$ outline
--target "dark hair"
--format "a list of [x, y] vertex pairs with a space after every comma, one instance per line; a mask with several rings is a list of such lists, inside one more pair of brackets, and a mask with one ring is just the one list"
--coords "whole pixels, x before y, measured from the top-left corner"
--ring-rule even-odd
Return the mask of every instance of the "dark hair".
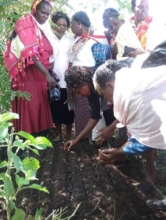
[[67, 86], [67, 88], [72, 89], [81, 88], [85, 82], [87, 83], [91, 83], [92, 81], [91, 74], [92, 73], [85, 68], [86, 67], [76, 66], [72, 66], [72, 67], [67, 70], [66, 69], [65, 75], [65, 79]]
[[135, 8], [136, 6], [136, 0], [132, 0], [131, 3], [132, 8]]
[[116, 9], [112, 8], [108, 8], [104, 11], [103, 15], [106, 14], [108, 15], [106, 15], [109, 19], [110, 17], [114, 17], [118, 18], [120, 14]]
[[116, 71], [120, 70], [122, 67], [121, 63], [117, 61], [113, 60], [109, 60], [107, 61], [97, 69], [94, 75], [93, 80], [94, 83], [97, 83], [101, 89], [105, 89], [106, 85], [107, 82], [114, 81], [115, 79], [115, 75]]
[[67, 14], [62, 12], [63, 11], [59, 11], [54, 14], [53, 12], [52, 18], [51, 18], [54, 23], [56, 23], [59, 19], [63, 19], [62, 18], [66, 20], [68, 29], [70, 26], [70, 20]]
[[44, 0], [43, 0], [37, 5], [36, 10], [38, 10], [38, 8], [45, 4], [50, 6], [51, 7], [49, 3], [50, 2], [48, 2]]
[[90, 20], [88, 16], [85, 12], [81, 11], [78, 12], [77, 12], [73, 15], [72, 19], [77, 22], [80, 22], [84, 25], [89, 28], [91, 25], [91, 24]]

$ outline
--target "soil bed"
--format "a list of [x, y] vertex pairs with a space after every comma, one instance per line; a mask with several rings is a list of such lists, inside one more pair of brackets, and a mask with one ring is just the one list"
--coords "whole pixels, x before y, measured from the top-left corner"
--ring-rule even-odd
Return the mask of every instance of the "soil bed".
[[[86, 146], [83, 142], [71, 152], [64, 152], [63, 147], [63, 143], [54, 144], [54, 148], [41, 152], [39, 158], [41, 167], [38, 172], [38, 183], [44, 185], [49, 190], [50, 194], [48, 195], [45, 193], [35, 190], [27, 190], [18, 195], [18, 205], [24, 209], [27, 214], [34, 214], [37, 208], [44, 207], [44, 216], [48, 216], [53, 210], [68, 207], [68, 211], [67, 216], [71, 214], [80, 202], [81, 205], [77, 212], [75, 217], [71, 218], [74, 220], [152, 220], [166, 220], [166, 213], [162, 212], [154, 212], [147, 207], [145, 201], [150, 198], [160, 198], [158, 193], [155, 192], [149, 195], [144, 195], [137, 191], [136, 184], [138, 183], [144, 178], [142, 161], [137, 158], [130, 160], [126, 164], [119, 166], [109, 165], [105, 166], [97, 162], [98, 151], [95, 146]], [[164, 176], [159, 174], [160, 177], [159, 186], [164, 186]]]
[[[37, 173], [38, 183], [45, 187], [49, 190], [50, 194], [48, 194], [35, 190], [25, 190], [18, 194], [17, 207], [23, 208], [27, 215], [32, 214], [34, 215], [37, 209], [43, 208], [43, 219], [49, 215], [54, 210], [55, 210], [67, 207], [68, 213], [67, 211], [66, 217], [73, 213], [78, 204], [82, 203], [72, 220], [166, 220], [166, 212], [155, 212], [146, 206], [146, 199], [158, 199], [162, 198], [156, 190], [152, 193], [148, 195], [143, 194], [136, 190], [136, 185], [144, 179], [144, 170], [143, 159], [140, 157], [130, 157], [125, 164], [117, 166], [113, 165], [102, 165], [97, 161], [98, 151], [97, 147], [95, 145], [87, 146], [85, 142], [80, 144], [71, 152], [65, 152], [63, 149], [63, 142], [54, 144], [54, 147], [40, 152], [40, 156], [37, 158], [40, 162], [40, 168]], [[165, 165], [166, 157], [163, 157], [163, 153], [160, 153], [156, 159], [160, 160], [156, 163], [160, 166], [156, 166], [158, 179], [158, 187], [164, 194], [166, 191], [165, 189], [166, 173]], [[6, 219], [4, 213], [1, 209], [0, 219]], [[32, 154], [30, 155], [35, 157], [37, 156]]]

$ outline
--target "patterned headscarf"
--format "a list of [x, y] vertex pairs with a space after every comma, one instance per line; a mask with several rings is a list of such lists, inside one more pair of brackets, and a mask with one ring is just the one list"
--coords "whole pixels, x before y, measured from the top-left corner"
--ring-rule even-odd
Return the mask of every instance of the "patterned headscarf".
[[[43, 0], [38, 0], [34, 0], [34, 1], [31, 7], [31, 14], [34, 15], [36, 11], [37, 5], [41, 3]], [[49, 3], [51, 8], [50, 14], [52, 10], [52, 6], [50, 1], [48, 0], [44, 0], [45, 1]]]

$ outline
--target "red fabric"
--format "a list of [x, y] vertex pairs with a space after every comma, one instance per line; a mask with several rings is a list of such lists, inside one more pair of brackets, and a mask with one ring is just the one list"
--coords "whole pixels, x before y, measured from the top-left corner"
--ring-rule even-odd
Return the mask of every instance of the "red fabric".
[[[30, 65], [34, 63], [32, 59], [33, 56], [35, 56], [37, 60], [40, 60], [40, 57], [43, 52], [43, 43], [41, 38], [39, 34], [39, 29], [36, 23], [30, 15], [28, 15], [21, 17], [16, 23], [15, 27], [15, 31], [16, 35], [14, 38], [12, 33], [12, 35], [13, 39], [8, 42], [6, 50], [4, 54], [4, 57], [5, 65], [14, 83], [13, 82], [13, 87], [15, 87], [19, 84], [21, 83], [21, 78], [26, 76], [25, 75], [25, 68]], [[17, 51], [19, 50], [19, 46], [18, 45], [15, 49], [12, 45], [11, 46], [12, 40], [18, 43], [19, 43], [17, 38], [16, 40], [16, 36], [20, 39], [24, 47], [20, 52], [20, 58], [16, 57], [13, 51]], [[40, 0], [34, 0], [33, 5], [32, 3], [31, 11], [32, 15], [34, 15], [37, 5], [42, 1]], [[51, 2], [48, 0], [44, 0], [49, 3], [52, 9]]]
[[[17, 97], [12, 103], [12, 111], [19, 114], [20, 115], [20, 119], [18, 120], [14, 120], [14, 125], [16, 133], [17, 132], [21, 130], [32, 134], [33, 133], [42, 131], [51, 128], [53, 128], [52, 116], [51, 115], [50, 107], [48, 99], [47, 86], [47, 82], [45, 76], [38, 71], [33, 65], [29, 65], [25, 70], [25, 76], [26, 77], [22, 78], [21, 83], [15, 90], [20, 90], [29, 92], [32, 96], [30, 101], [28, 101], [22, 98], [18, 99]], [[40, 60], [47, 70], [49, 69], [49, 57], [53, 54], [53, 50], [51, 45], [49, 41], [47, 39], [43, 33], [42, 35], [43, 43], [43, 47], [44, 53], [41, 55]]]
[[22, 43], [24, 47], [20, 52], [20, 58], [18, 59], [13, 52], [13, 50], [16, 50], [20, 48], [16, 48], [12, 47], [11, 43], [13, 42], [11, 41], [17, 41], [16, 37], [15, 39], [9, 40], [4, 56], [5, 65], [11, 77], [14, 82], [13, 85], [14, 87], [21, 83], [21, 78], [25, 77], [25, 68], [34, 63], [32, 60], [32, 56], [35, 56], [37, 60], [41, 60], [41, 56], [43, 52], [43, 43], [41, 38], [38, 33], [38, 27], [36, 23], [30, 15], [25, 16], [27, 17], [23, 17], [18, 20], [15, 26], [15, 30]]
[[[136, 34], [139, 40], [140, 41], [143, 48], [144, 49], [145, 49], [147, 40], [147, 34], [149, 27], [150, 24], [153, 20], [151, 16], [148, 16], [146, 19], [138, 24], [138, 28], [136, 28], [134, 27]], [[130, 21], [131, 22], [133, 22], [135, 19], [135, 17], [132, 17]]]

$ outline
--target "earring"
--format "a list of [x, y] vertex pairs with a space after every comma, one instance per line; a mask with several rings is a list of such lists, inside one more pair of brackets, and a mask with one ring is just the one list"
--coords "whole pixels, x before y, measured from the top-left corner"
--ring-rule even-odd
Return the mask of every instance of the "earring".
[[82, 27], [80, 23], [79, 27], [80, 31]]

